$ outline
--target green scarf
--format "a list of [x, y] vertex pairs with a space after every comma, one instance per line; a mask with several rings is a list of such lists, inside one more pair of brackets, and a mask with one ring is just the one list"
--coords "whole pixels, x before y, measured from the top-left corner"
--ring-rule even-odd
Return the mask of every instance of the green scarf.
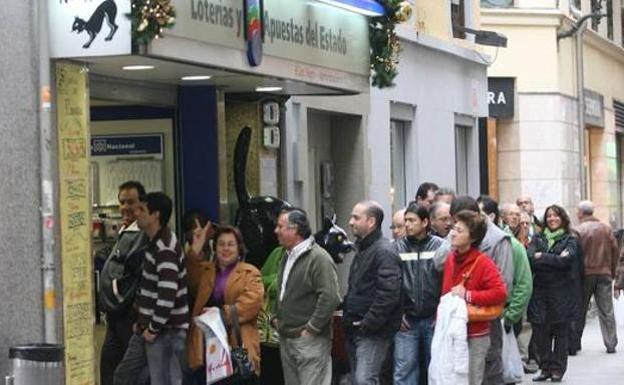
[[566, 234], [565, 230], [562, 228], [560, 228], [554, 232], [547, 228], [544, 230], [544, 234], [548, 242], [548, 246], [549, 250], [555, 243], [557, 241], [561, 238]]

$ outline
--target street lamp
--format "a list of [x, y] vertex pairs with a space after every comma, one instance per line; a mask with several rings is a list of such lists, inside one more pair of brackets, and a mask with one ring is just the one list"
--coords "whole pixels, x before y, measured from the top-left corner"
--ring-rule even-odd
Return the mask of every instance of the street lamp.
[[580, 199], [583, 200], [587, 199], [587, 183], [585, 173], [585, 102], [584, 75], [583, 48], [583, 36], [586, 29], [586, 22], [591, 19], [597, 20], [608, 15], [600, 12], [602, 6], [598, 3], [597, 7], [593, 8], [590, 14], [581, 15], [581, 11], [571, 5], [570, 9], [577, 19], [568, 31], [562, 31], [557, 34], [557, 40], [570, 37], [575, 35], [576, 41], [576, 59], [577, 89], [577, 109], [579, 129], [579, 150], [580, 192]]

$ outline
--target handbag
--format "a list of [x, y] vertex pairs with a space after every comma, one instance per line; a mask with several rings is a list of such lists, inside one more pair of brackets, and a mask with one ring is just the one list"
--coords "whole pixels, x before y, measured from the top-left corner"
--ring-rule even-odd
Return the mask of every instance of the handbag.
[[231, 360], [233, 368], [233, 376], [234, 380], [249, 380], [254, 374], [253, 366], [249, 358], [247, 350], [243, 346], [237, 312], [235, 305], [231, 305], [230, 309], [231, 309], [232, 330], [236, 339], [237, 346], [231, 349]]
[[[479, 306], [467, 303], [468, 319], [469, 322], [485, 322], [494, 320], [500, 317], [504, 310], [504, 304], [497, 305], [483, 306]], [[470, 269], [463, 276], [463, 283], [464, 287], [466, 282], [469, 279], [473, 271], [481, 256], [478, 256], [473, 263]]]

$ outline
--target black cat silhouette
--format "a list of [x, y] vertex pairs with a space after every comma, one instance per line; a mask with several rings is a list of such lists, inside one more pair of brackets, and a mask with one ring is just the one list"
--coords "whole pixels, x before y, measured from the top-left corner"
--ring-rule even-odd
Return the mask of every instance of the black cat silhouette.
[[72, 32], [76, 31], [76, 32], [80, 33], [86, 30], [89, 35], [89, 40], [82, 47], [86, 49], [89, 48], [91, 44], [101, 29], [105, 18], [110, 29], [110, 33], [106, 36], [105, 41], [111, 41], [119, 26], [115, 22], [117, 11], [117, 6], [114, 0], [106, 0], [99, 5], [91, 16], [88, 21], [86, 21], [78, 17], [75, 18], [72, 28]]

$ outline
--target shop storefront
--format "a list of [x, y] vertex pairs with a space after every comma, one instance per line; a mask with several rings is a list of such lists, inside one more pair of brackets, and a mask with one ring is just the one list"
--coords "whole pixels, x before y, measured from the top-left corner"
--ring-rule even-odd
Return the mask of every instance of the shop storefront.
[[256, 1], [220, 0], [171, 1], [176, 10], [175, 27], [163, 30], [162, 37], [143, 45], [132, 39], [132, 24], [126, 16], [135, 2], [118, 0], [98, 2], [69, 1], [49, 3], [49, 19], [54, 75], [53, 100], [57, 102], [56, 118], [59, 150], [58, 189], [63, 301], [62, 305], [67, 384], [92, 384], [97, 370], [97, 337], [94, 345], [92, 322], [95, 313], [92, 291], [94, 286], [92, 253], [99, 246], [114, 239], [118, 224], [117, 187], [126, 180], [139, 180], [150, 191], [163, 191], [174, 199], [175, 207], [171, 224], [180, 233], [184, 213], [192, 209], [204, 211], [212, 221], [232, 222], [237, 202], [233, 184], [233, 148], [240, 131], [245, 125], [253, 129], [247, 167], [247, 183], [250, 194], [282, 196], [283, 188], [282, 169], [289, 168], [283, 155], [283, 143], [293, 143], [283, 136], [285, 103], [292, 95], [350, 95], [368, 91], [368, 23], [364, 16], [312, 1], [265, 0], [260, 10]]

